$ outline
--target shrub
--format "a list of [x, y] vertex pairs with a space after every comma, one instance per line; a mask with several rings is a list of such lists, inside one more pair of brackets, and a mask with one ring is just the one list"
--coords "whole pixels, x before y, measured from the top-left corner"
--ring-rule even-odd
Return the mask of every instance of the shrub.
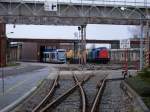
[[129, 85], [141, 96], [148, 97], [146, 96], [150, 96], [150, 84], [146, 82], [138, 76], [130, 78], [129, 78], [126, 80]]
[[144, 78], [150, 78], [150, 69], [148, 68], [144, 68], [138, 75]]

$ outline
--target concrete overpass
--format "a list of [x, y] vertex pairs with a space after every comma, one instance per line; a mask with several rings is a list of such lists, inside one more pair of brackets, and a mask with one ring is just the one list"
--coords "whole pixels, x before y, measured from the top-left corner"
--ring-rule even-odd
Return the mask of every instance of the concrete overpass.
[[[8, 41], [11, 42], [30, 42], [45, 43], [73, 43], [79, 41], [81, 40], [71, 39], [58, 39], [60, 38], [56, 39], [42, 39], [44, 38], [39, 39], [27, 38], [8, 38]], [[104, 40], [90, 39], [86, 39], [86, 43], [93, 44], [91, 43], [100, 44], [115, 44], [115, 43], [119, 44], [120, 42], [120, 40]], [[138, 40], [131, 40], [131, 44], [140, 44], [140, 41]]]
[[58, 2], [56, 3], [57, 9], [56, 11], [54, 10], [47, 11], [44, 7], [45, 7], [46, 2], [42, 1], [33, 1], [13, 0], [0, 0], [0, 17], [5, 23], [10, 24], [23, 24], [54, 25], [72, 25], [93, 24], [107, 24], [128, 25], [139, 25], [142, 23], [146, 23], [146, 21], [150, 22], [150, 2], [146, 1], [141, 2], [137, 2], [121, 1], [111, 1], [105, 0], [97, 2], [90, 2], [90, 0], [86, 1], [82, 0], [82, 1], [78, 0], [78, 2], [73, 2], [77, 0], [69, 0], [72, 2]]
[[[40, 38], [42, 39], [37, 39], [23, 38], [8, 38], [9, 42], [29, 42], [44, 43], [72, 43], [80, 41], [81, 40], [69, 39], [46, 39]], [[119, 41], [120, 40], [98, 40], [92, 39], [88, 39], [87, 38], [86, 43], [93, 44], [91, 43], [100, 44], [116, 44], [117, 43], [118, 45]]]
[[[31, 42], [36, 43], [42, 43], [46, 44], [47, 43], [53, 43], [51, 44], [56, 43], [72, 43], [79, 42], [78, 40], [72, 39], [42, 39], [44, 38], [39, 39], [25, 38], [8, 38], [8, 41], [11, 42], [26, 42], [33, 43]], [[86, 39], [86, 43], [89, 44], [110, 44], [111, 46], [111, 48], [119, 48], [120, 46], [120, 40], [102, 40], [90, 39]], [[140, 41], [138, 40], [131, 40], [130, 44], [131, 42], [131, 47], [136, 45], [136, 46], [140, 44]], [[144, 41], [143, 43], [145, 43]]]
[[[81, 40], [69, 39], [46, 39], [40, 38], [42, 39], [36, 39], [22, 38], [8, 38], [8, 41], [11, 42], [22, 42], [37, 43], [46, 44], [61, 43], [74, 43], [75, 44], [77, 42], [81, 42]], [[98, 40], [90, 39], [86, 39], [86, 43], [89, 44], [94, 44], [92, 43], [99, 44], [110, 44], [111, 46], [111, 48], [119, 48], [120, 44], [119, 46], [119, 40]]]

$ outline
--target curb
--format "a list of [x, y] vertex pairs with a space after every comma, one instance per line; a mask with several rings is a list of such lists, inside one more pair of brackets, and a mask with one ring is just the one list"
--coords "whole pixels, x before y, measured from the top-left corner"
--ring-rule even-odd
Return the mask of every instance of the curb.
[[1, 112], [8, 112], [15, 108], [17, 105], [25, 99], [37, 89], [37, 86], [34, 87], [29, 91], [26, 93], [21, 97], [17, 100], [12, 103], [1, 110], [0, 111]]
[[121, 87], [128, 95], [133, 101], [134, 103], [135, 101], [135, 105], [136, 103], [139, 107], [139, 109], [143, 112], [150, 112], [150, 111], [143, 101], [142, 98], [138, 95], [139, 94], [135, 92], [137, 91], [135, 91], [124, 81], [122, 81], [121, 86]]
[[120, 78], [122, 77], [118, 78], [108, 78], [107, 81], [113, 81], [124, 80], [124, 78]]

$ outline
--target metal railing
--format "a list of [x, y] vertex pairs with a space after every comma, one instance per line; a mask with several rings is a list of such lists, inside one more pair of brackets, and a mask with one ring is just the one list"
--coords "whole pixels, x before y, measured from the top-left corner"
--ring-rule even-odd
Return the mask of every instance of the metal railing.
[[128, 8], [128, 6], [132, 7], [130, 6], [135, 7], [149, 7], [150, 9], [150, 1], [148, 0], [0, 0], [0, 2], [22, 2], [20, 3], [27, 2], [31, 2], [36, 3], [43, 2], [41, 3], [46, 2], [52, 2], [67, 3], [73, 3], [84, 4], [99, 5], [110, 6], [108, 5], [119, 6], [127, 6]]

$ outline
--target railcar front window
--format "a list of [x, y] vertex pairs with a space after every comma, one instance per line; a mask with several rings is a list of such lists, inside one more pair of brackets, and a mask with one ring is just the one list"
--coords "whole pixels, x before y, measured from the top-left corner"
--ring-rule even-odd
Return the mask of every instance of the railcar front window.
[[61, 51], [59, 51], [58, 54], [59, 58], [65, 58], [65, 52]]

